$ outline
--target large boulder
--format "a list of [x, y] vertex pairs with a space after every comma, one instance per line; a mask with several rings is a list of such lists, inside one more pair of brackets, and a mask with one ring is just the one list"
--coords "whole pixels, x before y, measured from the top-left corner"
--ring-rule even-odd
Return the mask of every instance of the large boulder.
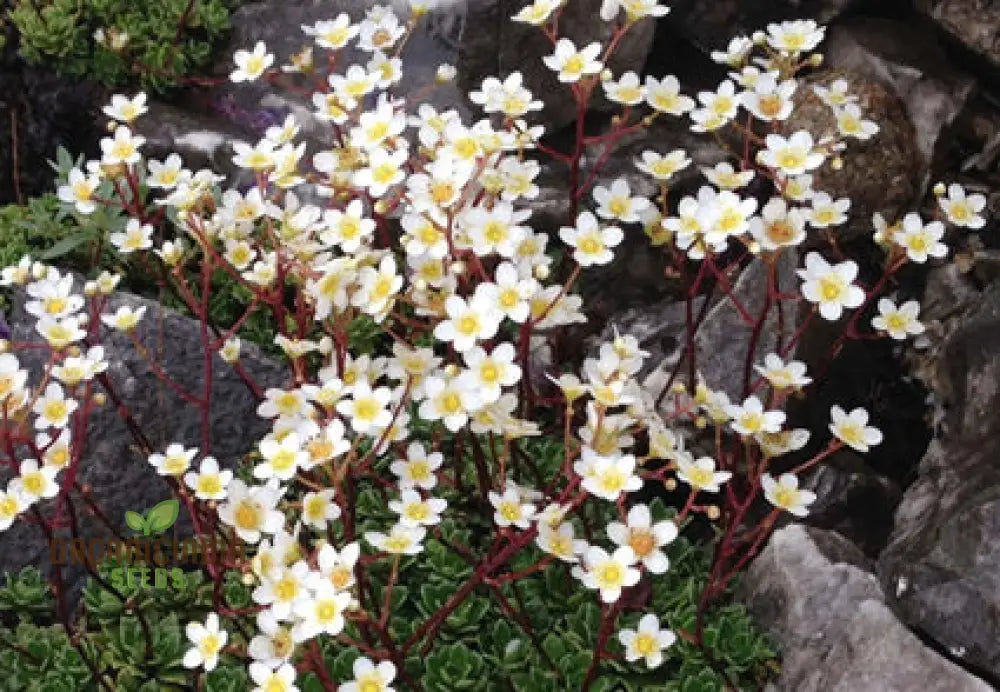
[[997, 3], [981, 0], [916, 0], [917, 10], [926, 16], [949, 36], [986, 60], [992, 67], [1000, 69], [1000, 43], [996, 40], [1000, 31], [1000, 7]]
[[[109, 398], [108, 404], [95, 410], [88, 425], [87, 442], [77, 477], [78, 484], [90, 487], [93, 499], [120, 535], [131, 535], [123, 519], [126, 511], [142, 512], [170, 496], [169, 485], [154, 470]], [[124, 407], [155, 449], [161, 451], [172, 442], [201, 447], [201, 413], [159, 380], [149, 362], [140, 355], [128, 337], [116, 331], [103, 338], [110, 367], [107, 374]], [[146, 307], [146, 314], [135, 333], [159, 366], [182, 387], [193, 392], [203, 392], [201, 335], [199, 323], [149, 300], [121, 292], [112, 297], [104, 313], [113, 312], [120, 306]], [[256, 416], [257, 401], [239, 375], [216, 355], [213, 359], [212, 379], [211, 452], [223, 466], [233, 467], [269, 429], [269, 422]], [[15, 571], [27, 566], [50, 569], [50, 548], [38, 525], [20, 520], [0, 535], [0, 571]], [[245, 342], [241, 364], [260, 387], [280, 386], [287, 373], [285, 367], [265, 356], [258, 348]], [[18, 295], [9, 319], [14, 341], [37, 341], [33, 318], [25, 314]], [[108, 529], [77, 502], [81, 537], [108, 539]], [[26, 349], [15, 352], [31, 373], [30, 382], [37, 382], [45, 360], [44, 349]], [[70, 591], [75, 593], [87, 575], [79, 564], [72, 564], [64, 571]], [[183, 510], [175, 530], [182, 536], [191, 531]], [[67, 539], [71, 536], [68, 526], [57, 534]]]
[[921, 461], [916, 481], [907, 489], [898, 508], [891, 540], [879, 559], [878, 572], [904, 622], [973, 666], [988, 672], [994, 680], [1000, 679], [1000, 470], [996, 425], [1000, 392], [1000, 286], [995, 285], [980, 296], [969, 314], [952, 320], [945, 338], [935, 349], [930, 383], [938, 411], [935, 438]]
[[977, 692], [993, 688], [926, 646], [895, 617], [887, 605], [877, 578], [868, 569], [868, 562], [858, 549], [837, 534], [792, 524], [776, 532], [763, 552], [753, 562], [743, 582], [745, 599], [756, 622], [775, 639], [783, 655], [782, 670], [776, 688], [796, 692], [852, 692], [863, 690], [886, 692]]

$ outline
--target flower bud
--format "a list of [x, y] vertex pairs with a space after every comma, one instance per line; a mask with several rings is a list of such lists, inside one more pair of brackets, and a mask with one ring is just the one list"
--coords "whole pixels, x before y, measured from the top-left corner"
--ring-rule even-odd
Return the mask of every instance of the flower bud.
[[83, 292], [86, 297], [91, 297], [95, 296], [98, 292], [98, 287], [95, 281], [87, 281], [84, 286]]
[[754, 44], [759, 46], [765, 44], [767, 39], [766, 34], [762, 31], [757, 31], [752, 34], [752, 40]]
[[843, 169], [843, 159], [838, 156], [831, 160], [831, 166], [833, 170], [838, 171]]
[[328, 336], [325, 336], [319, 340], [318, 348], [319, 352], [324, 355], [327, 355], [331, 353], [333, 349], [333, 342], [332, 338]]
[[447, 377], [454, 377], [458, 374], [459, 370], [455, 364], [452, 363], [447, 365], [444, 369], [444, 371]]
[[937, 196], [941, 196], [945, 195], [946, 191], [946, 187], [943, 182], [939, 182], [934, 185], [933, 189], [933, 193]]
[[547, 279], [550, 275], [550, 269], [545, 265], [539, 265], [534, 268], [534, 273], [535, 277], [539, 280], [543, 280]]
[[663, 485], [667, 491], [674, 491], [677, 487], [677, 483], [676, 479], [672, 478], [667, 478], [669, 479], [664, 480]]
[[819, 67], [823, 64], [824, 60], [824, 56], [819, 53], [814, 53], [809, 58], [809, 62], [811, 66], [815, 67]]
[[9, 340], [5, 339], [0, 339], [0, 354], [8, 352], [10, 348], [10, 344]]
[[251, 572], [247, 572], [242, 575], [241, 581], [244, 585], [249, 586], [253, 585], [256, 581], [254, 576]]
[[443, 64], [438, 67], [435, 76], [435, 81], [440, 84], [446, 83], [454, 80], [457, 74], [457, 70], [454, 66], [447, 64]]
[[32, 276], [35, 280], [40, 280], [46, 277], [48, 272], [48, 268], [44, 264], [39, 262], [33, 263], [31, 268]]
[[101, 406], [105, 405], [107, 401], [107, 397], [105, 393], [101, 392], [97, 392], [93, 394], [92, 399], [93, 403], [97, 406]]
[[451, 264], [450, 269], [451, 273], [458, 275], [463, 275], [466, 271], [466, 266], [465, 262], [461, 261], [456, 261]]
[[721, 512], [718, 506], [712, 505], [707, 507], [705, 513], [707, 517], [711, 520], [717, 520], [721, 516]]

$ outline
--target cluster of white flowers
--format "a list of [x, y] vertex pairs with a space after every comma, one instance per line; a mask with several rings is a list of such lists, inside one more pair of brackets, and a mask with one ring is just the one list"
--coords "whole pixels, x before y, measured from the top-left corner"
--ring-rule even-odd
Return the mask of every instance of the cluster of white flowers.
[[[205, 450], [171, 444], [148, 460], [195, 502], [212, 502], [222, 526], [256, 549], [251, 565], [259, 633], [249, 645], [250, 674], [260, 690], [296, 690], [292, 657], [298, 645], [320, 634], [339, 635], [354, 608], [357, 567], [365, 544], [376, 559], [417, 554], [450, 507], [435, 491], [456, 483], [441, 454], [411, 433], [415, 419], [511, 442], [541, 433], [537, 423], [522, 417], [528, 339], [532, 332], [584, 321], [581, 298], [571, 292], [577, 269], [610, 263], [631, 224], [643, 226], [656, 245], [673, 243], [681, 258], [708, 261], [737, 242], [767, 260], [804, 242], [811, 228], [826, 234], [847, 222], [850, 203], [813, 188], [812, 172], [837, 160], [847, 141], [876, 135], [842, 80], [812, 89], [834, 112], [840, 135], [817, 140], [806, 130], [780, 134], [795, 107], [798, 74], [825, 33], [811, 20], [773, 24], [757, 35], [737, 38], [712, 57], [734, 70], [716, 89], [685, 97], [675, 77], [610, 76], [605, 46], [557, 39], [544, 63], [583, 100], [599, 82], [608, 99], [656, 117], [687, 117], [696, 133], [732, 127], [763, 143], [753, 156], [738, 154], [703, 171], [708, 183], [669, 212], [666, 194], [673, 176], [692, 162], [684, 150], [642, 152], [636, 166], [660, 187], [658, 202], [634, 193], [625, 177], [595, 187], [580, 200], [591, 205], [558, 232], [575, 270], [567, 283], [545, 283], [554, 272], [547, 235], [533, 230], [526, 202], [538, 196], [539, 164], [530, 157], [545, 130], [523, 120], [542, 107], [519, 73], [485, 79], [469, 96], [489, 116], [468, 125], [457, 111], [407, 103], [391, 94], [402, 78], [401, 48], [411, 27], [387, 7], [373, 7], [358, 24], [346, 14], [302, 28], [315, 45], [278, 68], [263, 42], [235, 56], [234, 82], [258, 80], [282, 72], [313, 72], [313, 50], [336, 53], [352, 43], [371, 57], [366, 64], [339, 65], [312, 100], [316, 118], [329, 124], [338, 145], [313, 155], [309, 172], [294, 115], [253, 144], [237, 144], [234, 162], [258, 181], [250, 190], [218, 189], [221, 178], [207, 170], [190, 171], [174, 153], [162, 161], [145, 161], [131, 124], [147, 110], [144, 96], [115, 96], [105, 112], [121, 124], [101, 143], [102, 157], [70, 172], [58, 198], [89, 215], [123, 176], [138, 176], [175, 221], [174, 238], [160, 241], [147, 217], [131, 219], [109, 239], [121, 254], [145, 253], [174, 269], [198, 261], [224, 269], [263, 303], [284, 308], [284, 287], [297, 290], [296, 328], [275, 336], [297, 373], [288, 387], [266, 389], [256, 413], [273, 424], [253, 453], [252, 483], [238, 480]], [[809, 431], [788, 428], [781, 406], [790, 394], [811, 384], [806, 365], [775, 352], [754, 366], [761, 379], [741, 403], [703, 382], [667, 421], [637, 379], [647, 354], [631, 336], [617, 336], [584, 362], [581, 375], [552, 375], [566, 402], [566, 417], [582, 411], [585, 420], [568, 442], [565, 485], [542, 490], [498, 474], [488, 495], [498, 536], [505, 539], [526, 532], [549, 557], [572, 564], [572, 575], [609, 604], [646, 575], [661, 575], [670, 566], [664, 549], [678, 536], [678, 519], [658, 519], [631, 495], [668, 472], [696, 498], [720, 492], [736, 468], [687, 444], [706, 423], [760, 451], [752, 484], [778, 510], [804, 516], [816, 495], [800, 488], [797, 474], [770, 474], [769, 461], [806, 446]], [[28, 259], [3, 271], [3, 284], [25, 285], [38, 332], [55, 354], [45, 390], [33, 391], [14, 354], [0, 354], [0, 397], [5, 421], [24, 408], [34, 414], [34, 457], [20, 462], [19, 475], [0, 497], [0, 529], [32, 503], [59, 493], [56, 474], [76, 459], [70, 432], [93, 398], [91, 381], [108, 366], [98, 340], [99, 326], [131, 332], [144, 314], [126, 307], [88, 322], [87, 297], [99, 312], [119, 278], [106, 273], [74, 294], [72, 278]], [[347, 473], [372, 474], [373, 458], [388, 456], [391, 524], [335, 548], [327, 531], [348, 509], [342, 483]], [[859, 265], [809, 252], [800, 271], [802, 296], [828, 321], [868, 304], [872, 297], [858, 282]], [[943, 257], [944, 223], [910, 214], [894, 227], [876, 218], [876, 240], [887, 249], [889, 264]], [[628, 658], [656, 666], [676, 637], [648, 613], [636, 629], [618, 633]], [[832, 449], [844, 444], [862, 452], [882, 440], [863, 409], [831, 411]], [[187, 627], [192, 646], [183, 664], [212, 669], [228, 639], [215, 613]], [[346, 325], [361, 314], [382, 325], [393, 339], [392, 355], [360, 355], [347, 350]], [[921, 332], [917, 304], [881, 300], [872, 326], [897, 340]], [[604, 526], [604, 544], [579, 537], [573, 511], [584, 501], [618, 503], [621, 519]], [[979, 229], [984, 200], [954, 185], [939, 196], [942, 213], [954, 225]], [[604, 0], [600, 15], [624, 31], [634, 22], [668, 12], [654, 0]], [[390, 690], [396, 667], [361, 658], [346, 689]], [[550, 28], [561, 1], [536, 0], [513, 16], [516, 21]], [[745, 189], [758, 176], [772, 181], [774, 194], [762, 204]], [[226, 362], [239, 362], [240, 340], [233, 336], [218, 348]], [[299, 541], [308, 537], [320, 547], [304, 556]], [[308, 375], [307, 356], [322, 362], [314, 377]], [[395, 327], [424, 325], [408, 338]]]

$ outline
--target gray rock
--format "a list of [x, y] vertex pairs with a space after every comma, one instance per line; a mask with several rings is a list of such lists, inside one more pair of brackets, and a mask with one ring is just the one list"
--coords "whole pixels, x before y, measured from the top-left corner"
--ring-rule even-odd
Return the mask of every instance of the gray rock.
[[1000, 68], [1000, 41], [996, 40], [1000, 32], [1000, 4], [986, 0], [917, 0], [915, 4], [918, 11], [928, 17], [941, 29], [952, 38], [987, 60], [993, 67]]
[[[743, 319], [731, 300], [718, 297], [710, 307], [696, 335], [697, 369], [711, 388], [723, 391], [733, 400], [742, 400], [744, 364], [754, 330]], [[631, 309], [611, 317], [602, 339], [610, 339], [612, 325], [621, 333], [634, 335], [651, 355], [647, 360], [647, 370], [640, 373], [643, 388], [657, 398], [667, 384], [672, 373], [684, 357], [686, 334], [686, 308], [684, 303], [673, 303], [659, 307], [645, 306]], [[731, 290], [751, 316], [758, 316], [763, 309], [767, 271], [763, 261], [756, 260], [742, 270]], [[794, 332], [797, 320], [793, 310], [786, 305], [782, 328], [778, 326], [777, 311], [772, 307], [757, 338], [753, 363], [762, 362], [765, 355], [777, 350], [779, 335], [785, 344]], [[795, 282], [796, 254], [785, 252], [777, 264], [776, 275], [782, 290], [787, 291]], [[692, 320], [696, 320], [704, 302], [703, 296], [692, 301]], [[686, 366], [680, 365], [682, 374]]]
[[[576, 120], [576, 106], [568, 85], [559, 83], [553, 72], [543, 64], [542, 57], [552, 53], [552, 45], [539, 28], [514, 22], [510, 19], [525, 3], [520, 0], [466, 0], [468, 9], [458, 62], [458, 85], [466, 92], [476, 87], [487, 76], [504, 77], [515, 71], [523, 72], [526, 87], [545, 103], [544, 111], [533, 115], [552, 130]], [[559, 36], [571, 39], [579, 48], [595, 41], [606, 44], [611, 35], [611, 24], [602, 21], [599, 16], [601, 0], [577, 0], [566, 4], [560, 16]], [[651, 48], [654, 30], [654, 20], [647, 18], [633, 25], [609, 62], [608, 67], [617, 75], [629, 70], [640, 72]], [[611, 103], [604, 98], [597, 86], [591, 105], [592, 109], [620, 111], [621, 107]]]
[[783, 655], [782, 670], [777, 689], [798, 692], [820, 691], [827, 692], [867, 690], [910, 692], [917, 689], [938, 692], [988, 691], [991, 687], [930, 649], [897, 620], [886, 604], [878, 579], [866, 569], [867, 560], [853, 545], [838, 535], [793, 524], [775, 532], [766, 548], [752, 564], [744, 581], [745, 599], [757, 623], [776, 640]]
[[[142, 512], [170, 496], [169, 484], [155, 472], [109, 399], [106, 405], [95, 410], [89, 421], [86, 446], [77, 478], [81, 486], [89, 486], [94, 501], [123, 536], [131, 535], [123, 520], [126, 510]], [[201, 413], [159, 380], [125, 334], [104, 332], [103, 342], [110, 366], [107, 373], [118, 396], [157, 452], [174, 442], [201, 447]], [[119, 305], [148, 308], [136, 334], [163, 370], [188, 391], [201, 392], [203, 386], [200, 324], [147, 299], [124, 293], [114, 294], [104, 312], [113, 312]], [[232, 467], [265, 435], [270, 425], [254, 413], [258, 403], [239, 375], [216, 355], [213, 359], [212, 385], [211, 452], [223, 466]], [[49, 548], [39, 526], [20, 521], [0, 535], [0, 569], [13, 572], [31, 564], [46, 570], [50, 564]], [[256, 346], [244, 343], [241, 364], [260, 387], [280, 386], [287, 374], [284, 366], [264, 356]], [[17, 295], [10, 319], [14, 341], [36, 341], [33, 318], [24, 314], [21, 301]], [[108, 529], [85, 510], [82, 502], [76, 501], [82, 538], [109, 538]], [[31, 381], [37, 382], [44, 361], [42, 349], [16, 351], [23, 365], [32, 372]], [[86, 573], [75, 564], [65, 571], [71, 593], [81, 587]], [[175, 529], [182, 536], [191, 532], [184, 510]], [[43, 515], [52, 512], [43, 501]], [[68, 527], [59, 533], [69, 538]]]
[[906, 623], [996, 679], [1000, 678], [1000, 517], [1000, 468], [997, 464], [996, 414], [1000, 401], [1000, 285], [985, 292], [977, 308], [956, 327], [936, 354], [936, 367], [931, 381], [938, 410], [937, 435], [920, 463], [917, 479], [906, 491], [898, 508], [891, 540], [879, 559], [878, 571], [887, 592], [894, 597], [894, 605]]
[[903, 103], [915, 131], [916, 144], [923, 161], [923, 177], [920, 193], [926, 190], [931, 166], [945, 130], [953, 123], [966, 105], [975, 85], [972, 79], [952, 66], [935, 36], [924, 27], [902, 22], [867, 17], [832, 27], [824, 47], [826, 62], [833, 70], [843, 70], [886, 83]]

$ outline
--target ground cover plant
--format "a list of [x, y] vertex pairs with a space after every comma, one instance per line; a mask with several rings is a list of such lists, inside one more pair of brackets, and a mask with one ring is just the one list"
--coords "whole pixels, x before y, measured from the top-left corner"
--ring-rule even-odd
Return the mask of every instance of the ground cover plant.
[[[543, 107], [518, 73], [488, 78], [470, 94], [484, 117], [467, 123], [457, 113], [393, 96], [404, 73], [406, 38], [430, 8], [415, 0], [404, 18], [385, 6], [303, 27], [314, 47], [279, 66], [263, 42], [235, 53], [232, 82], [305, 80], [318, 118], [328, 123], [337, 145], [308, 157], [294, 115], [235, 153], [251, 184], [238, 186], [209, 170], [189, 171], [179, 156], [147, 161], [132, 124], [146, 112], [145, 95], [115, 95], [105, 111], [118, 125], [101, 144], [102, 158], [68, 166], [56, 197], [76, 214], [114, 216], [103, 242], [122, 262], [141, 269], [200, 323], [204, 389], [191, 392], [161, 371], [164, 382], [203, 416], [200, 439], [154, 448], [135, 424], [134, 441], [176, 501], [128, 520], [135, 534], [153, 538], [185, 512], [206, 558], [202, 569], [159, 573], [132, 538], [94, 564], [79, 613], [69, 606], [59, 567], [10, 577], [0, 600], [5, 615], [0, 668], [15, 689], [393, 690], [705, 690], [760, 687], [773, 670], [775, 653], [727, 594], [783, 515], [806, 516], [816, 495], [799, 487], [803, 474], [846, 446], [863, 453], [883, 439], [874, 420], [848, 402], [832, 407], [825, 430], [786, 426], [786, 405], [793, 396], [808, 399], [814, 376], [793, 354], [806, 333], [824, 322], [837, 325], [827, 353], [832, 359], [848, 339], [909, 339], [922, 331], [917, 304], [892, 297], [893, 278], [903, 267], [946, 256], [945, 232], [982, 228], [984, 200], [956, 185], [936, 187], [936, 215], [872, 220], [880, 274], [867, 286], [837, 236], [851, 203], [814, 188], [820, 170], [842, 166], [840, 151], [879, 134], [843, 81], [806, 84], [825, 30], [810, 20], [775, 23], [713, 55], [731, 71], [716, 89], [687, 96], [675, 78], [612, 74], [604, 66], [636, 23], [669, 11], [654, 0], [604, 0], [601, 16], [614, 27], [609, 41], [579, 47], [559, 34], [560, 2], [535, 0], [511, 20], [536, 26], [553, 44], [544, 62], [576, 100], [581, 123], [569, 150], [547, 144], [531, 117]], [[35, 256], [11, 262], [1, 279], [35, 320], [36, 341], [5, 341], [0, 359], [0, 458], [13, 475], [0, 497], [0, 528], [31, 520], [47, 534], [75, 529], [79, 512], [101, 513], [74, 478], [84, 464], [88, 421], [97, 407], [120, 401], [108, 369], [107, 334], [123, 331], [147, 354], [135, 331], [147, 309], [106, 308], [121, 275], [105, 270], [83, 281]], [[578, 373], [550, 369], [535, 378], [533, 339], [587, 319], [575, 288], [582, 273], [610, 262], [627, 234], [643, 234], [684, 291], [686, 352], [658, 391], [645, 390], [637, 377], [647, 356], [634, 336], [617, 334], [584, 360]], [[692, 163], [686, 151], [644, 151], [634, 164], [660, 188], [653, 199], [634, 194], [626, 180], [601, 180], [606, 155], [584, 160], [587, 147], [604, 149], [663, 118], [679, 118], [729, 151], [695, 195], [671, 196], [672, 178]], [[241, 376], [271, 429], [234, 468], [213, 456], [211, 376], [216, 353]], [[734, 368], [741, 376], [741, 396], [731, 397], [699, 373], [700, 296], [729, 303], [753, 334]], [[567, 166], [571, 212], [555, 238], [533, 229], [530, 205], [544, 157]], [[285, 386], [263, 387], [240, 365], [242, 329], [263, 314], [289, 370]], [[828, 131], [788, 130], [788, 122], [806, 93], [824, 102], [836, 127]], [[622, 108], [607, 132], [588, 134], [582, 118], [598, 91]], [[221, 274], [247, 298], [241, 315], [213, 314], [213, 291]], [[764, 267], [760, 310], [749, 310], [733, 288], [741, 272]], [[22, 353], [41, 348], [47, 355], [44, 372], [28, 374]], [[348, 44], [372, 55], [367, 65], [339, 61]], [[757, 343], [778, 323], [775, 351], [758, 356]], [[812, 441], [818, 450], [789, 466], [781, 459]], [[778, 269], [790, 257], [798, 268], [791, 278]], [[441, 66], [437, 81], [451, 80], [455, 70]]]

